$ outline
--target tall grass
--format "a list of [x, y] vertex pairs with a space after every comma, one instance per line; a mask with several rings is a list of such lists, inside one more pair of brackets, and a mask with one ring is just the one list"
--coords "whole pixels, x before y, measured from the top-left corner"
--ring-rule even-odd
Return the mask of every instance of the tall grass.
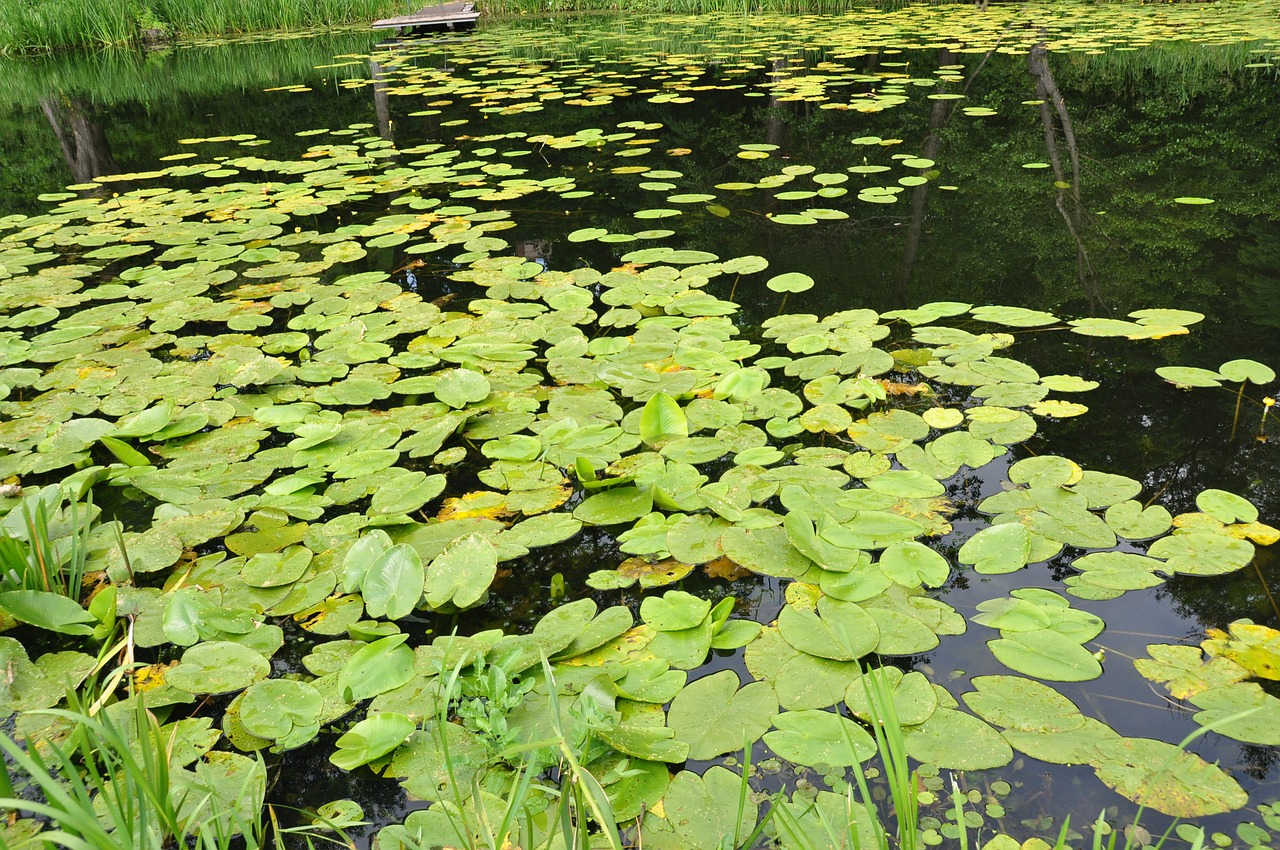
[[[38, 493], [24, 500], [21, 507], [22, 533], [15, 536], [0, 529], [0, 589], [32, 590], [55, 593], [80, 602], [94, 511], [91, 498], [85, 506], [71, 502], [64, 519], [55, 506], [51, 522], [49, 503]], [[55, 535], [56, 526], [67, 525], [62, 535]]]
[[401, 13], [424, 4], [407, 0], [0, 0], [0, 53], [8, 54], [140, 43], [146, 30], [157, 30], [171, 36], [187, 38], [280, 30], [299, 30], [353, 23], [367, 24], [380, 17]]
[[[258, 89], [310, 81], [318, 74], [315, 66], [334, 62], [334, 55], [367, 53], [379, 37], [369, 30], [349, 30], [313, 37], [284, 36], [250, 43], [236, 42], [171, 51], [161, 57], [132, 50], [110, 50], [55, 56], [35, 56], [4, 62], [0, 70], [0, 108], [11, 105], [35, 108], [52, 93], [68, 93], [93, 104], [107, 105], [124, 102], [159, 103], [180, 101], [185, 97], [203, 97], [234, 88]], [[369, 75], [368, 63], [350, 59], [351, 64], [324, 72], [335, 81]]]

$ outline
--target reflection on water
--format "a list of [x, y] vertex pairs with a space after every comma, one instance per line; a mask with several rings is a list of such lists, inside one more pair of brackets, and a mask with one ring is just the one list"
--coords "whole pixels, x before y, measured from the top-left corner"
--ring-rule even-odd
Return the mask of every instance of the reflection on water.
[[[1087, 16], [1052, 27], [1052, 16], [994, 10], [947, 29], [933, 10], [894, 30], [883, 24], [729, 20], [641, 29], [629, 21], [490, 27], [474, 37], [374, 44], [368, 35], [183, 49], [164, 56], [77, 55], [0, 67], [0, 212], [36, 214], [46, 206], [35, 197], [106, 176], [149, 171], [190, 150], [221, 166], [250, 155], [284, 160], [345, 143], [342, 137], [308, 131], [353, 126], [395, 147], [365, 145], [361, 167], [408, 170], [436, 144], [463, 146], [481, 173], [510, 181], [480, 188], [452, 178], [322, 207], [310, 217], [362, 222], [436, 194], [513, 211], [510, 252], [550, 269], [618, 266], [644, 232], [671, 229], [670, 244], [727, 256], [764, 255], [774, 269], [806, 272], [819, 286], [786, 296], [760, 288], [733, 293], [749, 326], [779, 313], [891, 308], [944, 300], [1017, 305], [1074, 315], [1121, 316], [1141, 306], [1202, 310], [1210, 319], [1190, 334], [1140, 346], [1052, 333], [1019, 333], [1019, 356], [1045, 373], [1068, 373], [1100, 381], [1087, 417], [1050, 422], [1016, 454], [1061, 454], [1091, 468], [1135, 477], [1175, 513], [1193, 509], [1195, 493], [1214, 486], [1249, 496], [1266, 520], [1280, 517], [1280, 449], [1249, 421], [1230, 437], [1235, 396], [1225, 390], [1177, 390], [1153, 376], [1158, 365], [1216, 365], [1240, 356], [1275, 364], [1280, 354], [1280, 119], [1273, 42], [1222, 37], [1216, 46], [1161, 39], [1196, 26], [1184, 13], [1163, 23], [1147, 14], [1129, 31], [1086, 26]], [[1178, 740], [1197, 725], [1128, 663], [1151, 643], [1185, 643], [1241, 617], [1278, 627], [1276, 555], [1261, 549], [1254, 566], [1224, 579], [1182, 578], [1108, 602], [1076, 603], [1107, 620], [1103, 679], [1061, 690], [1121, 734]], [[588, 572], [621, 560], [614, 540], [601, 532], [514, 562], [487, 606], [458, 620], [460, 630], [492, 624], [524, 629], [551, 607], [548, 589], [558, 572], [577, 590]], [[287, 756], [273, 799], [304, 806], [351, 794], [379, 824], [400, 820], [410, 806], [397, 785], [364, 775], [355, 790], [333, 774], [326, 740]], [[1090, 775], [1024, 760], [1000, 774], [1023, 785], [1018, 818], [1075, 813], [1077, 823], [1117, 800]], [[362, 262], [430, 298], [472, 292], [447, 276], [467, 260], [446, 253], [411, 254], [391, 239]], [[1276, 797], [1275, 751], [1210, 734], [1191, 748], [1236, 773], [1257, 804]], [[973, 625], [968, 633], [913, 661], [958, 693], [967, 677], [1006, 672], [981, 643], [995, 634]], [[954, 575], [940, 594], [963, 614], [1020, 586], [1060, 588], [1067, 559], [1009, 576]], [[952, 486], [956, 530], [937, 545], [950, 555], [980, 527], [972, 506], [1000, 486], [1007, 460]], [[777, 581], [743, 580], [731, 587], [744, 608], [768, 621], [784, 601]], [[634, 128], [626, 142], [606, 148], [582, 129]], [[725, 596], [728, 585], [704, 577], [686, 582], [695, 593]], [[526, 192], [519, 179], [573, 183], [569, 191]], [[624, 236], [613, 241], [569, 239], [584, 227]], [[709, 669], [742, 668], [741, 653], [725, 653]], [[1180, 206], [1179, 196], [1212, 197], [1212, 206]], [[129, 179], [84, 192], [129, 192]], [[1229, 34], [1257, 25], [1242, 21], [1219, 25]], [[863, 36], [841, 43], [837, 37], [858, 25]], [[728, 298], [732, 280], [711, 288]]]

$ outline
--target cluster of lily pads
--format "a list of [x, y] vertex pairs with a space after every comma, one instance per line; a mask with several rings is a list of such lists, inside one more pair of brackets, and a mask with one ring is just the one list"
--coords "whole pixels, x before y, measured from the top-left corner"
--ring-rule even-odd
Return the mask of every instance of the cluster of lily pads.
[[[1245, 794], [1226, 772], [1167, 742], [1119, 735], [1044, 682], [1087, 682], [1102, 673], [1093, 645], [1106, 624], [1050, 589], [1024, 588], [982, 603], [970, 619], [934, 594], [964, 572], [1006, 575], [1050, 560], [1071, 568], [1062, 593], [1088, 602], [1157, 586], [1172, 575], [1217, 576], [1243, 568], [1278, 535], [1243, 497], [1207, 489], [1183, 515], [1143, 501], [1140, 481], [1017, 450], [1046, 423], [1083, 414], [1091, 380], [1040, 371], [1012, 356], [1013, 332], [1055, 331], [1144, 341], [1188, 333], [1201, 314], [1167, 308], [1067, 321], [1042, 310], [944, 301], [889, 312], [781, 313], [755, 327], [737, 323], [736, 291], [800, 292], [832, 284], [751, 256], [632, 243], [675, 237], [673, 229], [576, 228], [566, 242], [626, 245], [612, 266], [565, 268], [512, 255], [502, 232], [523, 227], [508, 205], [537, 196], [570, 205], [588, 197], [570, 156], [665, 158], [609, 170], [666, 199], [632, 217], [671, 223], [687, 208], [728, 215], [720, 193], [767, 189], [781, 202], [834, 203], [855, 179], [906, 168], [894, 186], [860, 186], [856, 198], [877, 204], [938, 175], [931, 160], [903, 154], [833, 172], [793, 163], [767, 174], [772, 145], [742, 145], [743, 180], [690, 188], [667, 160], [693, 151], [655, 148], [656, 121], [565, 134], [513, 131], [398, 147], [367, 124], [299, 134], [315, 143], [297, 158], [257, 157], [252, 135], [192, 139], [153, 170], [68, 187], [45, 215], [0, 218], [0, 530], [25, 542], [39, 505], [64, 537], [87, 496], [109, 509], [86, 538], [88, 587], [79, 595], [1, 586], [2, 621], [65, 635], [58, 651], [31, 653], [30, 629], [0, 640], [9, 676], [0, 698], [21, 736], [58, 738], [66, 723], [42, 713], [92, 678], [117, 624], [127, 623], [127, 671], [93, 699], [122, 712], [138, 696], [168, 720], [178, 768], [226, 802], [266, 794], [263, 761], [305, 746], [327, 746], [337, 769], [375, 771], [431, 805], [379, 835], [383, 850], [409, 845], [413, 835], [469, 834], [523, 769], [536, 777], [529, 814], [543, 815], [557, 789], [550, 778], [566, 749], [601, 786], [619, 822], [635, 820], [651, 847], [706, 846], [751, 833], [760, 811], [739, 803], [740, 777], [726, 766], [690, 769], [755, 746], [835, 788], [875, 754], [863, 668], [881, 668], [911, 757], [936, 769], [979, 770], [1007, 766], [1017, 752], [1052, 763], [1087, 764], [1118, 793], [1170, 815], [1201, 816], [1243, 807]], [[532, 61], [492, 80], [511, 58], [481, 37], [455, 57], [470, 74], [391, 61], [389, 93], [423, 100], [427, 119], [460, 96], [482, 114], [536, 113], [550, 100], [587, 108], [636, 92], [679, 105], [704, 84], [705, 68], [680, 55], [646, 59], [662, 88], [644, 91], [584, 64], [550, 71]], [[1138, 669], [1199, 709], [1205, 726], [1253, 705], [1260, 713], [1214, 728], [1239, 740], [1274, 746], [1275, 699], [1249, 678], [1274, 678], [1280, 634], [1240, 622], [1198, 648], [1153, 645]], [[461, 615], [520, 592], [521, 559], [591, 533], [618, 556], [569, 581], [596, 591], [549, 612], [527, 632], [452, 633]], [[961, 82], [959, 65], [925, 81], [886, 67], [865, 79], [846, 67], [768, 82], [772, 97], [819, 100], [854, 83], [876, 89], [832, 108], [885, 108], [903, 101], [901, 90]], [[1008, 674], [978, 677], [960, 698], [911, 665], [969, 625], [998, 630], [987, 646]], [[714, 603], [675, 585], [693, 575], [778, 589], [781, 609], [753, 620], [731, 594]], [[809, 789], [785, 802], [814, 833], [845, 804], [835, 791]], [[986, 518], [953, 556], [943, 542], [959, 509]], [[849, 213], [809, 205], [770, 216], [778, 224], [810, 224]], [[977, 471], [1008, 480], [1005, 491], [978, 500], [963, 483]], [[1216, 375], [1265, 383], [1262, 365], [1233, 360]], [[706, 672], [712, 653], [742, 651], [740, 668]], [[306, 641], [299, 669], [281, 651], [295, 629]], [[852, 141], [870, 157], [899, 141], [864, 135]], [[761, 57], [718, 69], [729, 78], [758, 71]], [[864, 33], [845, 59], [877, 43]]]

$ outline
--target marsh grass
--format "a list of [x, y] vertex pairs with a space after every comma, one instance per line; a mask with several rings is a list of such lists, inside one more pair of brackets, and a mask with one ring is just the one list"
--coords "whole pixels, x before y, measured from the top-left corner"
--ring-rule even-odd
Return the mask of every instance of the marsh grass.
[[157, 721], [139, 703], [134, 720], [137, 734], [133, 735], [104, 714], [96, 718], [75, 710], [49, 710], [39, 713], [70, 722], [73, 728], [65, 743], [27, 741], [26, 748], [6, 735], [0, 735], [0, 750], [41, 795], [44, 801], [15, 798], [8, 765], [4, 766], [4, 797], [0, 799], [0, 809], [25, 812], [49, 819], [56, 827], [42, 832], [44, 841], [74, 850], [146, 850], [164, 847], [169, 840], [185, 840], [187, 834], [179, 816], [179, 804], [170, 797], [170, 773], [168, 755]]
[[271, 44], [236, 42], [174, 50], [162, 57], [129, 50], [33, 57], [8, 62], [0, 78], [0, 106], [39, 108], [40, 100], [55, 92], [71, 93], [96, 106], [126, 102], [156, 103], [179, 102], [185, 97], [205, 97], [230, 89], [281, 86], [315, 79], [317, 65], [333, 63], [339, 66], [324, 70], [336, 93], [343, 81], [369, 78], [369, 63], [356, 60], [334, 63], [334, 55], [367, 53], [378, 37], [371, 32], [346, 30], [315, 35], [278, 35], [271, 37]]
[[156, 30], [167, 36], [189, 38], [283, 30], [299, 30], [348, 24], [367, 24], [380, 17], [406, 12], [405, 0], [206, 0], [0, 0], [0, 53], [40, 52], [71, 48], [115, 46], [140, 43], [146, 30]]

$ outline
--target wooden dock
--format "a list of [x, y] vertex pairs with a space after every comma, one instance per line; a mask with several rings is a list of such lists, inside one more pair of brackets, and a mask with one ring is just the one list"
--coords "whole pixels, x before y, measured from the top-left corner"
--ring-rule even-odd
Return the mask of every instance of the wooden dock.
[[434, 6], [426, 7], [413, 14], [375, 21], [371, 26], [375, 29], [410, 29], [420, 27], [446, 27], [451, 29], [460, 24], [472, 24], [479, 18], [479, 12], [475, 10], [473, 2], [461, 0]]

